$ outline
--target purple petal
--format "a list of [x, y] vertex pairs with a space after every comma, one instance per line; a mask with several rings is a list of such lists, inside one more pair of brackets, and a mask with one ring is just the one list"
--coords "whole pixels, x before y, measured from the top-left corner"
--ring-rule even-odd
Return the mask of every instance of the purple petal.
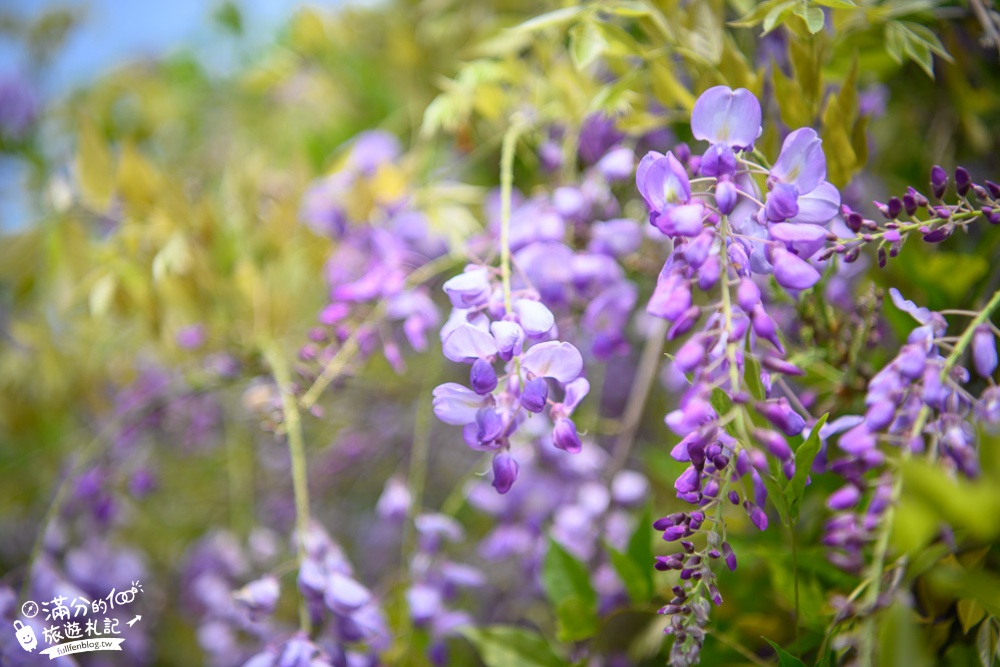
[[638, 185], [640, 192], [653, 211], [662, 212], [667, 206], [687, 203], [691, 197], [690, 183], [685, 169], [672, 153], [667, 153], [664, 157], [656, 160], [646, 168], [644, 181]]
[[781, 247], [777, 247], [772, 250], [771, 261], [776, 281], [784, 288], [794, 290], [803, 290], [813, 286], [819, 281], [821, 276], [815, 268], [803, 259]]
[[824, 181], [811, 191], [804, 194], [800, 194], [798, 200], [798, 214], [789, 221], [795, 223], [824, 225], [839, 214], [841, 199], [840, 194], [836, 187], [828, 182]]
[[579, 377], [566, 385], [563, 403], [563, 407], [567, 414], [571, 413], [587, 395], [590, 390], [590, 385], [588, 380], [583, 377]]
[[789, 250], [794, 250], [797, 255], [804, 259], [809, 259], [826, 245], [826, 230], [822, 226], [787, 223], [777, 223], [769, 226], [769, 232], [772, 239], [783, 242]]
[[537, 301], [526, 299], [518, 299], [514, 305], [514, 310], [524, 331], [530, 336], [541, 336], [550, 330], [555, 323], [553, 314], [545, 305]]
[[606, 179], [610, 181], [617, 181], [626, 179], [630, 176], [635, 165], [635, 155], [633, 151], [626, 147], [620, 147], [611, 150], [603, 156], [597, 164], [597, 168]]
[[904, 299], [898, 289], [893, 286], [890, 290], [890, 295], [893, 302], [896, 307], [912, 316], [920, 324], [925, 325], [931, 322], [932, 318], [932, 313], [927, 307], [917, 307], [913, 301]]
[[768, 221], [775, 222], [783, 221], [794, 217], [798, 212], [798, 191], [795, 186], [779, 182], [775, 186], [772, 191], [768, 193], [765, 204], [765, 213]]
[[360, 608], [370, 600], [371, 595], [365, 587], [353, 579], [339, 572], [332, 572], [328, 577], [324, 599], [326, 603], [331, 609], [340, 613], [349, 613]]
[[525, 334], [520, 325], [515, 322], [507, 321], [497, 321], [490, 324], [490, 330], [495, 339], [498, 350], [499, 356], [502, 360], [508, 361], [514, 356], [519, 356], [521, 353]]
[[724, 143], [736, 149], [751, 147], [761, 132], [761, 109], [757, 98], [748, 90], [741, 88], [735, 91], [725, 86], [717, 86], [704, 91], [696, 102], [692, 112], [691, 125], [692, 133], [697, 139], [706, 140], [712, 143]]
[[826, 162], [822, 147], [822, 141], [812, 128], [801, 128], [789, 134], [784, 141], [780, 155], [771, 170], [771, 176], [784, 183], [794, 185], [800, 193], [810, 193], [826, 178]]
[[562, 383], [570, 382], [579, 376], [583, 368], [582, 355], [571, 343], [555, 341], [548, 341], [534, 346], [525, 353], [521, 361], [522, 367], [537, 377], [551, 377]]
[[496, 455], [493, 460], [493, 468], [494, 478], [492, 484], [499, 494], [504, 494], [508, 492], [517, 478], [519, 473], [519, 464], [506, 452], [501, 452]]
[[480, 396], [470, 389], [457, 383], [445, 383], [435, 388], [433, 392], [433, 405], [434, 413], [442, 422], [453, 425], [463, 425], [475, 422], [477, 412], [482, 408], [494, 404], [491, 396]]
[[486, 303], [492, 291], [488, 269], [483, 268], [475, 268], [455, 276], [444, 283], [443, 288], [448, 295], [453, 306], [457, 308], [468, 308]]
[[676, 206], [664, 211], [662, 215], [658, 216], [653, 224], [661, 231], [668, 236], [676, 236], [693, 237], [699, 235], [703, 228], [703, 222], [705, 210], [701, 202]]
[[469, 363], [498, 353], [496, 341], [490, 334], [469, 324], [461, 324], [450, 333], [443, 343], [443, 355], [451, 361]]
[[981, 325], [974, 331], [972, 342], [972, 355], [976, 371], [982, 378], [991, 378], [998, 365], [998, 357], [995, 337], [990, 325]]

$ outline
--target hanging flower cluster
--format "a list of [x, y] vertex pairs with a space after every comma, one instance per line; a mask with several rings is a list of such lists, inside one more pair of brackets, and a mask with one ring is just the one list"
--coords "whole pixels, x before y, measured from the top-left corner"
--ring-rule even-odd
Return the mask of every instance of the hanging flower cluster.
[[[837, 215], [840, 193], [825, 180], [826, 166], [820, 138], [807, 127], [790, 132], [774, 165], [766, 169], [753, 145], [762, 132], [760, 104], [750, 91], [719, 86], [702, 93], [693, 110], [691, 125], [694, 138], [710, 142], [700, 157], [683, 144], [664, 154], [652, 151], [641, 160], [636, 175], [637, 186], [648, 207], [650, 223], [673, 242], [673, 249], [664, 266], [646, 311], [671, 323], [666, 337], [674, 340], [701, 325], [678, 350], [672, 364], [690, 380], [677, 409], [666, 416], [667, 427], [683, 438], [671, 451], [674, 458], [691, 464], [675, 482], [676, 495], [697, 509], [665, 516], [654, 524], [666, 541], [679, 543], [680, 551], [657, 558], [656, 569], [680, 571], [681, 583], [674, 589], [675, 597], [660, 612], [672, 616], [666, 632], [676, 635], [671, 654], [672, 665], [697, 663], [710, 604], [723, 602], [710, 561], [721, 559], [734, 571], [737, 559], [725, 537], [726, 527], [721, 514], [726, 500], [741, 506], [757, 529], [767, 529], [767, 492], [761, 475], [769, 475], [773, 459], [788, 478], [794, 476], [795, 462], [787, 438], [801, 434], [807, 422], [789, 400], [796, 400], [780, 375], [800, 375], [802, 371], [784, 359], [784, 346], [758, 282], [769, 276], [792, 294], [813, 287], [821, 278], [814, 259], [827, 243], [827, 224]], [[707, 306], [694, 303], [695, 288], [710, 295]], [[751, 492], [734, 483], [747, 477]], [[704, 547], [698, 547], [693, 537], [704, 534]]]

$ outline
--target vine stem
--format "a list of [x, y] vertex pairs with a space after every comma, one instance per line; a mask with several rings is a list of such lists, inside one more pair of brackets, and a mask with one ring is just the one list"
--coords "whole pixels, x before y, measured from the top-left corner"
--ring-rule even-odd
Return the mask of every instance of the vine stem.
[[[296, 511], [296, 529], [298, 546], [297, 561], [300, 566], [305, 553], [306, 541], [310, 519], [306, 459], [299, 407], [292, 388], [291, 378], [288, 366], [279, 348], [270, 342], [264, 349], [264, 354], [277, 383], [283, 409], [285, 430], [291, 461], [294, 496]], [[307, 636], [312, 630], [311, 618], [304, 598], [300, 597], [299, 610], [300, 626]]]
[[609, 479], [624, 466], [635, 441], [638, 428], [649, 394], [654, 382], [669, 325], [666, 320], [656, 319], [648, 334], [639, 363], [638, 374], [628, 397], [623, 420], [623, 425], [615, 441], [613, 459], [608, 475]]
[[[870, 582], [865, 598], [866, 607], [870, 611], [865, 621], [860, 658], [862, 667], [870, 667], [873, 663], [875, 647], [875, 624], [872, 612], [877, 604], [881, 589], [880, 584], [888, 551], [890, 536], [894, 521], [895, 508], [901, 496], [902, 488], [902, 475], [898, 473], [894, 481], [890, 503], [884, 518], [879, 527], [879, 537], [873, 553], [873, 558], [868, 578]], [[985, 322], [1000, 305], [1000, 289], [993, 294], [988, 303], [970, 322], [944, 362], [940, 376], [944, 382], [948, 375], [970, 344], [977, 327]], [[930, 407], [923, 405], [912, 428], [910, 440], [921, 436], [930, 416]], [[909, 444], [904, 444], [901, 453], [901, 458], [906, 461], [911, 455]]]

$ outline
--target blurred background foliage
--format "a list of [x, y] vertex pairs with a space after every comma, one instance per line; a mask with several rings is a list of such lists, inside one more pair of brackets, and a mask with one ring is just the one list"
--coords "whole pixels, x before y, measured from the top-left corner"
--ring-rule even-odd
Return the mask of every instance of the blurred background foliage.
[[[275, 341], [291, 356], [325, 301], [322, 267], [332, 247], [299, 223], [300, 198], [313, 179], [338, 168], [345, 142], [362, 130], [379, 127], [400, 137], [409, 150], [401, 161], [350, 202], [364, 216], [380, 193], [411, 188], [458, 240], [476, 229], [484, 188], [441, 187], [449, 177], [477, 187], [497, 184], [499, 140], [514, 113], [529, 116], [536, 145], [545, 127], [561, 125], [566, 155], [574, 155], [580, 125], [593, 112], [615, 116], [620, 129], [636, 135], [668, 127], [687, 140], [685, 123], [698, 92], [712, 85], [746, 86], [762, 100], [767, 119], [760, 145], [770, 155], [780, 146], [779, 127], [815, 126], [824, 139], [831, 180], [858, 206], [926, 184], [931, 164], [966, 166], [977, 179], [1000, 176], [1000, 48], [970, 2], [810, 0], [609, 1], [568, 4], [518, 1], [400, 0], [338, 9], [299, 8], [266, 46], [247, 48], [239, 4], [217, 5], [211, 36], [233, 63], [222, 75], [189, 51], [121, 65], [85, 85], [44, 101], [26, 128], [3, 132], [0, 152], [26, 169], [27, 223], [5, 231], [0, 247], [0, 571], [19, 581], [60, 485], [89, 460], [103, 456], [115, 424], [115, 394], [153, 368], [179, 369], [184, 396], [217, 391], [226, 420], [213, 448], [189, 452], [167, 430], [155, 452], [160, 488], [133, 508], [119, 540], [143, 546], [165, 590], [188, 544], [212, 526], [227, 525], [243, 535], [264, 517], [287, 523], [287, 509], [255, 506], [255, 486], [290, 487], [278, 448], [260, 457], [259, 426], [241, 407], [247, 380], [268, 372], [261, 351]], [[988, 642], [1000, 611], [1000, 577], [991, 545], [1000, 538], [1000, 469], [996, 441], [984, 443], [984, 480], [963, 486], [915, 464], [903, 471], [907, 480], [893, 543], [920, 563], [908, 571], [925, 613], [893, 612], [885, 627], [885, 647], [923, 640], [920, 653], [944, 664], [973, 664], [978, 648], [968, 631], [985, 627]], [[362, 508], [371, 508], [381, 489], [356, 482], [405, 470], [414, 428], [442, 371], [434, 353], [410, 360], [412, 372], [396, 379], [385, 361], [372, 360], [347, 391], [334, 391], [324, 416], [308, 427], [315, 510], [329, 521], [363, 533]], [[783, 532], [771, 531], [736, 546], [751, 559], [714, 618], [722, 644], [708, 644], [702, 664], [732, 664], [739, 659], [732, 645], [762, 646], [761, 635], [790, 646], [794, 585]], [[882, 272], [869, 266], [871, 278], [933, 308], [974, 308], [1000, 286], [997, 231], [980, 225], [935, 247], [910, 246]], [[833, 618], [825, 591], [853, 587], [815, 548], [801, 554], [799, 589], [805, 634], [798, 651], [817, 647]], [[28, 82], [41, 74], [83, 15], [54, 9], [28, 22], [13, 15], [0, 18], [0, 30], [26, 47]], [[657, 486], [657, 514], [669, 510], [677, 464], [665, 454], [660, 416], [673, 398], [655, 392], [639, 434], [639, 459]], [[439, 506], [474, 457], [453, 447], [453, 436], [433, 425], [435, 484], [428, 484], [427, 506]], [[176, 612], [168, 612], [158, 635], [162, 664], [198, 663], [192, 630]], [[660, 653], [642, 618], [618, 618], [598, 636], [641, 657]], [[942, 520], [953, 522], [964, 554], [936, 561], [928, 549]], [[546, 179], [527, 145], [516, 162], [518, 185], [527, 192]], [[234, 380], [207, 376], [199, 359], [224, 351], [241, 370]], [[805, 494], [803, 544], [820, 533], [822, 493]], [[198, 357], [177, 344], [177, 334], [192, 325], [203, 325], [206, 342]], [[399, 405], [409, 416], [376, 442], [364, 434]], [[885, 341], [904, 338], [906, 322], [889, 308]], [[350, 447], [378, 449], [386, 458], [352, 463]], [[592, 417], [596, 430], [614, 431], [614, 407]], [[607, 377], [634, 372], [635, 357], [609, 363]], [[869, 376], [887, 354], [877, 349], [862, 362]], [[344, 467], [355, 473], [355, 482], [324, 479]], [[843, 390], [857, 407], [864, 384]], [[577, 162], [569, 159], [560, 179], [572, 180]], [[392, 557], [363, 565], [375, 574]], [[831, 309], [828, 327], [846, 326]], [[883, 664], [904, 664], [884, 650]]]

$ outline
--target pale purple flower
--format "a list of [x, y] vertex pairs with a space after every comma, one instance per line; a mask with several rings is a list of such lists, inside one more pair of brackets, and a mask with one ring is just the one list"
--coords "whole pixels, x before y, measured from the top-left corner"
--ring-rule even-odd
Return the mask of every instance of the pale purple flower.
[[477, 412], [484, 407], [491, 406], [494, 402], [492, 396], [480, 396], [470, 389], [457, 383], [445, 383], [436, 387], [433, 392], [433, 410], [438, 419], [448, 424], [455, 425], [463, 425], [475, 422]]
[[472, 363], [478, 359], [482, 359], [498, 354], [498, 349], [495, 338], [488, 333], [469, 324], [459, 324], [447, 337], [443, 343], [443, 354], [447, 359], [458, 362]]
[[445, 282], [443, 288], [455, 308], [468, 308], [484, 304], [492, 293], [489, 271], [484, 268], [471, 268], [462, 273], [457, 275]]
[[548, 341], [535, 345], [526, 351], [521, 360], [521, 367], [537, 377], [550, 377], [562, 383], [570, 382], [579, 376], [583, 368], [583, 361], [580, 352], [569, 342]]
[[976, 371], [982, 378], [991, 378], [998, 365], [998, 358], [995, 335], [989, 325], [985, 324], [977, 327], [973, 335], [971, 346], [973, 361]]
[[814, 129], [806, 127], [791, 132], [784, 141], [781, 152], [771, 171], [771, 178], [781, 183], [795, 186], [799, 193], [810, 193], [826, 179], [826, 162], [822, 147], [822, 141]]
[[792, 290], [805, 290], [816, 284], [820, 279], [820, 274], [813, 266], [800, 257], [786, 250], [783, 246], [770, 248], [770, 256], [776, 281], [784, 288]]
[[513, 459], [508, 452], [498, 452], [493, 459], [493, 468], [494, 478], [492, 484], [499, 494], [506, 494], [511, 488], [518, 476], [519, 472], [519, 466], [516, 460]]
[[750, 149], [762, 132], [761, 121], [761, 108], [758, 100], [750, 91], [742, 88], [735, 90], [725, 86], [717, 86], [704, 91], [696, 102], [692, 112], [691, 129], [695, 138], [708, 141], [713, 144], [724, 144], [736, 151]]

